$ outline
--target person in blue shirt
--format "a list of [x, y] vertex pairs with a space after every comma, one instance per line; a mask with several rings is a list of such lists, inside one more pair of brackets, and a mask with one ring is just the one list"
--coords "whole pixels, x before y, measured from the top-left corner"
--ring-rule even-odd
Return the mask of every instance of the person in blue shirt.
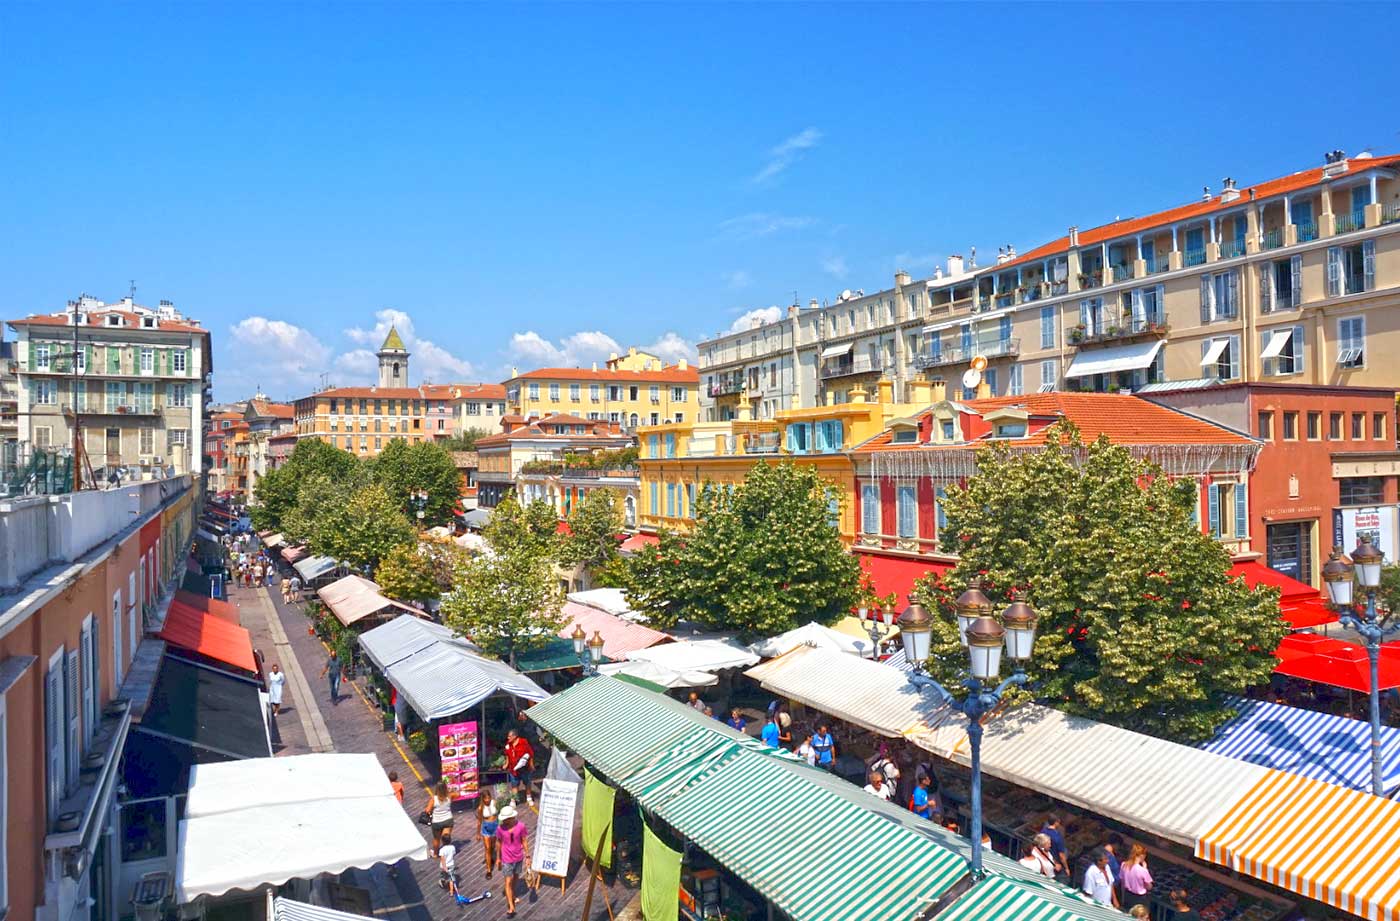
[[725, 721], [726, 725], [740, 732], [744, 732], [747, 725], [747, 722], [740, 712], [738, 708], [731, 709], [729, 718]]
[[817, 766], [832, 770], [835, 764], [836, 756], [836, 747], [828, 726], [823, 723], [818, 726], [818, 732], [812, 737], [812, 745], [817, 754]]
[[1046, 835], [1051, 841], [1051, 856], [1055, 863], [1055, 868], [1057, 876], [1069, 877], [1069, 866], [1066, 846], [1062, 831], [1062, 824], [1058, 816], [1052, 813], [1046, 819], [1041, 833]]
[[915, 814], [923, 818], [932, 820], [936, 811], [936, 803], [931, 796], [930, 790], [931, 780], [928, 774], [920, 775], [910, 799], [910, 810]]
[[763, 730], [758, 734], [763, 740], [763, 744], [771, 748], [778, 748], [778, 737], [780, 733], [777, 720], [770, 715], [767, 720], [763, 725]]

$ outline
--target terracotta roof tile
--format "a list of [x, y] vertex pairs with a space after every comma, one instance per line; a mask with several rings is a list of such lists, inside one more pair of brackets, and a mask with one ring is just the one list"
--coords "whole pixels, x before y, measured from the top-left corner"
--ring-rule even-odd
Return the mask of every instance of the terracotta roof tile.
[[660, 370], [642, 371], [601, 369], [597, 370], [578, 368], [542, 368], [520, 374], [510, 380], [594, 380], [602, 382], [632, 382], [683, 383], [698, 384], [698, 371], [694, 366], [681, 369], [677, 366], [668, 366]]
[[[151, 330], [143, 329], [140, 325], [141, 314], [131, 311], [111, 309], [92, 310], [86, 313], [87, 322], [83, 326], [127, 331], [131, 330], [149, 332], [183, 332], [209, 336], [208, 329], [189, 323], [158, 318], [158, 328]], [[71, 326], [71, 313], [65, 312], [57, 314], [40, 315], [7, 321], [9, 325]], [[122, 327], [107, 327], [103, 319], [112, 314], [121, 315], [125, 320], [127, 325]]]

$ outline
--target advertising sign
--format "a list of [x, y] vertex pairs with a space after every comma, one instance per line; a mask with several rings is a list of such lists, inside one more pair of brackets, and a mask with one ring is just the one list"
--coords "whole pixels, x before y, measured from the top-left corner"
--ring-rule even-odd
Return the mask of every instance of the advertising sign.
[[542, 783], [531, 868], [538, 873], [562, 877], [567, 875], [579, 784], [563, 780], [545, 778]]
[[1396, 528], [1396, 506], [1381, 506], [1377, 507], [1345, 508], [1339, 510], [1342, 520], [1342, 548], [1349, 554], [1356, 546], [1362, 534], [1370, 536], [1373, 544], [1382, 552], [1386, 563], [1394, 563], [1397, 559]]
[[476, 720], [439, 726], [439, 748], [442, 781], [447, 784], [451, 800], [468, 800], [477, 798], [479, 786], [479, 739]]

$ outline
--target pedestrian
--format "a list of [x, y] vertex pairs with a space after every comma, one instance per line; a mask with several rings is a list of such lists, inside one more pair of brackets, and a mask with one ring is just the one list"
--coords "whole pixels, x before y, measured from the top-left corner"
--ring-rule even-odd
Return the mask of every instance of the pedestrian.
[[888, 785], [892, 787], [897, 785], [901, 775], [900, 769], [890, 755], [888, 743], [881, 742], [876, 756], [869, 765], [869, 771], [881, 771]]
[[760, 732], [760, 736], [763, 743], [769, 747], [776, 748], [779, 746], [780, 730], [777, 723], [775, 714], [770, 713], [767, 718]]
[[909, 806], [911, 812], [923, 818], [936, 821], [939, 810], [938, 805], [931, 791], [931, 779], [926, 773], [918, 777], [915, 787], [911, 795]]
[[1055, 864], [1049, 854], [1050, 842], [1048, 837], [1042, 834], [1036, 834], [1032, 840], [1032, 844], [1024, 848], [1022, 857], [1018, 862], [1027, 868], [1049, 880], [1053, 880], [1055, 876]]
[[688, 696], [687, 705], [693, 709], [698, 711], [702, 711], [706, 708], [704, 703], [700, 698], [697, 692], [691, 691]]
[[279, 665], [274, 663], [271, 667], [267, 679], [269, 700], [272, 716], [275, 717], [279, 714], [282, 701], [284, 686], [286, 678]]
[[290, 585], [292, 601], [298, 603], [302, 600], [301, 592], [302, 586], [300, 576], [294, 575], [291, 579]]
[[1175, 912], [1170, 921], [1201, 921], [1201, 916], [1189, 905], [1187, 891], [1180, 889], [1171, 891], [1169, 897]]
[[893, 794], [893, 790], [885, 781], [884, 775], [878, 771], [870, 771], [869, 776], [869, 781], [863, 788], [864, 792], [868, 793], [888, 802]]
[[1133, 844], [1128, 859], [1122, 863], [1120, 877], [1125, 908], [1137, 905], [1148, 905], [1150, 892], [1153, 886], [1153, 879], [1147, 864], [1147, 850], [1142, 844]]
[[1108, 854], [1101, 849], [1094, 853], [1091, 865], [1086, 869], [1082, 886], [1082, 891], [1098, 904], [1119, 908], [1118, 896], [1114, 890], [1114, 878], [1108, 863]]
[[802, 735], [803, 740], [796, 750], [796, 754], [804, 760], [810, 766], [815, 766], [817, 754], [815, 749], [812, 744], [812, 736], [809, 732]]
[[792, 721], [790, 715], [784, 708], [777, 713], [777, 722], [779, 731], [778, 736], [778, 746], [786, 750], [791, 751], [793, 738], [791, 729]]
[[501, 864], [504, 878], [504, 889], [507, 906], [506, 917], [514, 917], [516, 912], [516, 902], [514, 888], [514, 881], [523, 876], [523, 864], [528, 842], [528, 829], [518, 819], [515, 806], [507, 804], [500, 812], [496, 836], [499, 843]]
[[274, 587], [276, 578], [276, 572], [275, 568], [269, 560], [266, 569], [266, 577], [267, 579], [266, 586], [270, 589]]
[[498, 813], [494, 797], [489, 790], [483, 790], [478, 799], [477, 811], [479, 835], [482, 842], [486, 879], [491, 879], [497, 862], [496, 845], [496, 836], [499, 824]]
[[818, 732], [813, 736], [812, 744], [817, 753], [817, 765], [828, 770], [834, 770], [837, 754], [834, 739], [828, 728], [827, 724], [823, 723], [818, 726]]
[[456, 884], [455, 861], [457, 850], [451, 839], [451, 830], [449, 829], [444, 832], [441, 845], [438, 850], [439, 874], [439, 886], [455, 897], [457, 893]]
[[1056, 874], [1060, 878], [1069, 879], [1069, 866], [1061, 821], [1056, 814], [1052, 813], [1047, 816], [1040, 833], [1046, 836], [1050, 843], [1050, 854], [1055, 862]]
[[343, 666], [336, 650], [332, 650], [326, 664], [321, 674], [321, 678], [329, 676], [330, 697], [333, 704], [338, 702], [340, 685]]
[[404, 785], [400, 782], [396, 771], [392, 770], [387, 773], [391, 788], [400, 805], [403, 806], [405, 799], [405, 790]]
[[432, 855], [437, 858], [445, 831], [449, 833], [453, 825], [452, 803], [447, 785], [444, 781], [440, 780], [431, 792], [424, 814], [428, 815], [433, 838]]
[[1140, 919], [1140, 921], [1147, 921], [1150, 917], [1150, 912], [1148, 906], [1139, 904], [1131, 907], [1128, 913], [1131, 918], [1136, 919]]
[[532, 792], [531, 788], [534, 751], [529, 741], [522, 736], [513, 727], [508, 733], [505, 748], [508, 780], [517, 802], [522, 791], [525, 796], [528, 805], [533, 805]]
[[736, 707], [730, 709], [730, 716], [724, 723], [739, 732], [744, 732], [747, 725], [747, 721], [741, 714], [738, 708]]
[[711, 718], [715, 718], [712, 708], [706, 704], [703, 709], [704, 716]]
[[1126, 853], [1123, 849], [1125, 845], [1121, 835], [1114, 833], [1110, 833], [1106, 837], [1103, 849], [1107, 853], [1109, 867], [1115, 878], [1121, 882], [1121, 857]]
[[280, 581], [280, 587], [281, 593], [284, 603], [290, 603], [290, 584], [287, 577], [283, 576]]

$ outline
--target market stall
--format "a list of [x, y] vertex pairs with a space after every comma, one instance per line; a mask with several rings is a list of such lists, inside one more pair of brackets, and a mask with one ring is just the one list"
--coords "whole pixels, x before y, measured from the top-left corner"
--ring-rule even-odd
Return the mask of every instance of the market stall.
[[870, 645], [868, 638], [863, 642], [844, 633], [814, 622], [809, 622], [786, 632], [752, 644], [748, 648], [755, 654], [764, 659], [781, 656], [800, 646], [821, 648], [857, 656], [869, 655]]
[[620, 678], [628, 678], [647, 683], [660, 689], [709, 687], [718, 684], [719, 678], [714, 673], [694, 670], [674, 671], [651, 662], [639, 661], [623, 661], [625, 662], [605, 663], [597, 667], [600, 673]]
[[313, 556], [297, 561], [292, 567], [302, 580], [305, 589], [312, 590], [333, 580], [339, 568], [339, 563], [334, 558], [326, 556]]
[[730, 640], [704, 639], [700, 640], [680, 640], [626, 653], [627, 660], [651, 662], [674, 671], [684, 671], [693, 670], [713, 672], [750, 666], [758, 663], [758, 657], [739, 644]]
[[319, 599], [344, 626], [363, 626], [401, 615], [427, 617], [424, 612], [383, 596], [376, 582], [352, 573], [322, 587], [317, 592]]
[[558, 632], [559, 637], [569, 639], [576, 628], [581, 628], [589, 638], [598, 633], [603, 641], [603, 656], [612, 660], [624, 659], [628, 653], [648, 648], [671, 641], [672, 637], [665, 633], [625, 619], [600, 608], [567, 599], [560, 615], [566, 620]]

